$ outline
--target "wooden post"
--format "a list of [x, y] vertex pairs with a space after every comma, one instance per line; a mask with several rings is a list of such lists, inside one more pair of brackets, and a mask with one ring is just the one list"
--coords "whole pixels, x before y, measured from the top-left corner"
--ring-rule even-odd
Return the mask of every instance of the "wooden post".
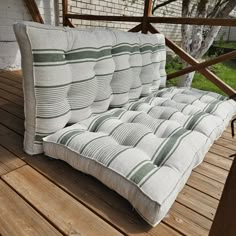
[[[205, 69], [200, 69], [199, 72], [218, 87], [229, 96], [234, 96], [236, 92], [236, 91], [224, 82], [208, 69], [204, 68]], [[181, 48], [176, 44], [167, 38], [165, 38], [166, 42], [166, 45], [171, 49], [184, 60], [191, 65], [193, 65], [194, 66], [199, 64], [199, 62], [194, 58], [190, 55], [188, 54]], [[152, 33], [159, 33], [159, 31], [150, 24], [148, 24], [148, 30]]]
[[37, 5], [35, 1], [36, 0], [24, 0], [27, 7], [30, 13], [33, 20], [33, 21], [44, 24], [44, 22], [42, 18]]
[[148, 19], [151, 15], [152, 1], [153, 0], [145, 0], [144, 10], [142, 22], [142, 33], [143, 33], [147, 34], [148, 30]]
[[63, 19], [63, 26], [67, 26], [67, 21], [68, 7], [68, 0], [62, 0], [62, 5]]
[[235, 158], [232, 165], [227, 179], [224, 188], [216, 214], [210, 232], [209, 236], [220, 236], [225, 235], [230, 236], [234, 236], [236, 232], [235, 214], [236, 204], [236, 189], [235, 185], [236, 181], [236, 158]]

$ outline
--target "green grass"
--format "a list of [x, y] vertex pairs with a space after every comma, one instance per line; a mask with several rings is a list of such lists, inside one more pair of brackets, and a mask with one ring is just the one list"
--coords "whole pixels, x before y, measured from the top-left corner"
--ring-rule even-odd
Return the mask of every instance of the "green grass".
[[224, 43], [218, 43], [214, 44], [215, 46], [227, 48], [231, 48], [236, 49], [236, 42], [227, 43], [223, 42]]
[[[211, 71], [213, 71], [219, 78], [225, 82], [230, 86], [236, 90], [236, 62], [228, 63], [226, 64], [220, 63], [210, 67]], [[205, 78], [205, 77], [198, 73], [196, 73], [193, 80], [192, 87], [197, 88], [203, 90], [211, 91], [219, 93], [225, 95], [222, 91], [211, 82]], [[180, 63], [179, 59], [171, 59], [171, 61], [168, 57], [167, 62], [168, 60], [170, 61], [167, 65], [166, 69], [168, 74], [176, 71], [181, 69], [182, 67], [181, 63]], [[167, 82], [168, 85], [177, 85], [177, 83], [178, 79], [176, 78]]]

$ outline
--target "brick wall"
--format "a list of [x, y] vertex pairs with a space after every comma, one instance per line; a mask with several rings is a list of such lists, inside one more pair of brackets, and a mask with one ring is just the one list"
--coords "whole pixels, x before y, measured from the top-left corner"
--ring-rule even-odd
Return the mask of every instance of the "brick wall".
[[[144, 2], [143, 0], [138, 0], [136, 3], [132, 4], [132, 0], [125, 1], [121, 0], [69, 0], [69, 13], [84, 14], [103, 15], [107, 15], [124, 16], [122, 15], [131, 16], [140, 16], [143, 14]], [[136, 23], [121, 22], [97, 21], [89, 21], [72, 19], [72, 23], [78, 27], [83, 28], [91, 26], [102, 27], [106, 27], [115, 28], [123, 30], [128, 30], [138, 24]], [[62, 22], [62, 5], [60, 0], [59, 5], [60, 13], [59, 11], [60, 19], [60, 25]]]
[[[21, 60], [18, 46], [15, 37], [12, 26], [14, 22], [25, 20], [31, 20], [31, 17], [25, 5], [23, 0], [0, 0], [0, 69], [19, 69], [21, 65], [20, 59]], [[43, 18], [47, 24], [55, 24], [56, 21], [55, 12], [54, 0], [36, 0]]]
[[[138, 0], [133, 3], [132, 4], [132, 0], [78, 0], [69, 0], [69, 13], [84, 14], [102, 15], [129, 16], [142, 16], [144, 7], [144, 0]], [[91, 26], [104, 27], [116, 28], [127, 31], [136, 25], [138, 23], [118, 22], [89, 21], [72, 19], [72, 23], [77, 27], [83, 28]], [[166, 24], [160, 24], [155, 26], [170, 38], [176, 41], [181, 41], [180, 25]], [[157, 12], [156, 16], [181, 16], [181, 5], [182, 1], [180, 0], [179, 1], [168, 4], [168, 9], [166, 6]], [[62, 24], [62, 5], [61, 0], [59, 0], [59, 8], [60, 24]], [[164, 2], [166, 0], [160, 0], [158, 3]]]

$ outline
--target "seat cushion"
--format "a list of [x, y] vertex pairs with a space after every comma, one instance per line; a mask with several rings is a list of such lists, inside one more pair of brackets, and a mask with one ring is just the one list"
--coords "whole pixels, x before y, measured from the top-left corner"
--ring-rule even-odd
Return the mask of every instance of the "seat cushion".
[[136, 111], [144, 111], [154, 118], [170, 120], [178, 122], [184, 129], [197, 131], [207, 136], [213, 142], [220, 136], [235, 112], [236, 108], [236, 103], [231, 100], [227, 100], [226, 97], [212, 93], [201, 91], [201, 90], [171, 87], [160, 90], [151, 96], [145, 97], [138, 101], [129, 103], [125, 105], [125, 109]]
[[124, 109], [113, 109], [100, 115], [95, 116], [63, 129], [45, 138], [43, 146], [46, 155], [63, 160], [75, 168], [96, 178], [128, 200], [139, 213], [150, 225], [155, 226], [166, 214], [176, 197], [178, 193], [184, 185], [191, 172], [192, 168], [201, 162], [211, 143], [205, 135], [199, 132], [184, 129], [175, 121], [156, 118], [142, 111], [128, 111]]

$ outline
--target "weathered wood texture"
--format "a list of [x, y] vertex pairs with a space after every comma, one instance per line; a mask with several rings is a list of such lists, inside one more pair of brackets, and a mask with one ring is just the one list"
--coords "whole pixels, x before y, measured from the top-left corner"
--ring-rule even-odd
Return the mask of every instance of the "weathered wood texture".
[[[223, 189], [225, 181], [233, 159], [230, 155], [236, 152], [230, 134], [230, 129], [226, 130], [223, 135], [212, 147], [206, 156], [205, 161], [195, 169], [183, 190], [179, 195], [168, 214], [158, 226], [154, 228], [149, 227], [132, 208], [127, 201], [92, 177], [75, 170], [62, 161], [52, 160], [43, 155], [31, 156], [24, 153], [22, 146], [23, 141], [24, 121], [23, 107], [15, 103], [16, 99], [12, 101], [6, 94], [0, 92], [0, 171], [1, 175], [0, 188], [0, 198], [4, 204], [0, 204], [0, 226], [0, 235], [26, 235], [28, 231], [24, 229], [32, 230], [32, 235], [60, 235], [60, 232], [64, 235], [128, 235], [151, 236], [187, 235], [191, 236], [198, 235], [208, 235], [210, 230]], [[21, 85], [21, 72], [0, 72], [0, 89], [7, 89], [8, 93], [17, 96], [18, 100], [23, 102], [23, 98], [15, 88], [21, 88], [15, 84]], [[10, 85], [6, 87], [2, 84]], [[34, 224], [35, 228], [31, 229]]]
[[[147, 23], [158, 23], [179, 24], [200, 25], [221, 26], [236, 26], [236, 21], [235, 19], [213, 18], [194, 18], [186, 17], [188, 18], [180, 17], [162, 17], [150, 16], [150, 15], [146, 18]], [[66, 13], [64, 17], [71, 19], [91, 20], [98, 21], [106, 21], [137, 22], [142, 22], [143, 20], [143, 16], [127, 16], [101, 15], [91, 15], [85, 14], [81, 15], [77, 14], [70, 14]]]
[[26, 202], [12, 189], [5, 183], [0, 179], [0, 201], [1, 199], [0, 208], [0, 235], [9, 236], [17, 236], [22, 235], [20, 236], [33, 235], [35, 236], [40, 235], [50, 236], [59, 235], [63, 235], [57, 230], [44, 218]]
[[35, 0], [24, 0], [25, 3], [28, 9], [33, 20], [34, 21], [40, 23], [42, 23], [43, 25], [44, 22], [39, 11], [37, 4]]
[[210, 232], [210, 236], [222, 236], [220, 235], [234, 236], [236, 233], [235, 215], [236, 203], [235, 198], [236, 200], [236, 160], [234, 160], [233, 164], [230, 170], [228, 179], [227, 180], [224, 188], [222, 197], [213, 223], [212, 228]]
[[202, 69], [213, 65], [230, 59], [235, 58], [236, 58], [236, 50], [233, 51], [228, 53], [227, 53], [223, 55], [218, 56], [218, 57], [211, 59], [207, 61], [202, 62], [190, 67], [187, 67], [179, 71], [175, 72], [171, 74], [168, 74], [167, 79], [171, 79], [174, 78], [190, 73], [194, 71], [198, 71]]

